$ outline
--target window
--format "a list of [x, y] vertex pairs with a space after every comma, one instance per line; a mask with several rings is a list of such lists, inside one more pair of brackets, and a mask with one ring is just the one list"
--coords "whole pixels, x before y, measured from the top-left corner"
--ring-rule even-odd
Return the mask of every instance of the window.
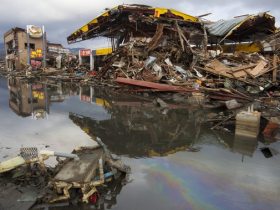
[[[33, 43], [28, 44], [30, 45], [30, 49], [35, 50], [35, 44]], [[27, 43], [25, 43], [25, 49], [27, 49]]]
[[7, 54], [10, 54], [14, 52], [13, 44], [13, 40], [10, 41], [6, 43]]

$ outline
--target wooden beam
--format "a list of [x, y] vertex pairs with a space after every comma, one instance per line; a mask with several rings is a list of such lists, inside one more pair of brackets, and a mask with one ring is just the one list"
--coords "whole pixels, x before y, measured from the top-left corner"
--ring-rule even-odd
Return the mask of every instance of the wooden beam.
[[278, 60], [278, 56], [274, 54], [273, 57], [273, 66], [274, 70], [273, 68], [272, 78], [273, 76], [272, 82], [276, 82], [277, 80], [277, 70], [278, 70], [277, 66]]

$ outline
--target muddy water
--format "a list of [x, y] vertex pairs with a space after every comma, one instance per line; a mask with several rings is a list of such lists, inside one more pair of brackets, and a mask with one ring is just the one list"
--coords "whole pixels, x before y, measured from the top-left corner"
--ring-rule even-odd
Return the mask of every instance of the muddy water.
[[[204, 123], [209, 112], [199, 108], [191, 107], [172, 106], [166, 109], [157, 108], [151, 100], [130, 96], [117, 94], [109, 90], [99, 88], [79, 87], [74, 84], [62, 84], [48, 85], [36, 82], [31, 83], [13, 80], [8, 81], [2, 78], [0, 84], [0, 161], [13, 157], [20, 147], [36, 146], [40, 149], [47, 149], [63, 152], [70, 152], [76, 147], [96, 144], [93, 139], [99, 136], [111, 152], [122, 157], [123, 161], [132, 167], [131, 181], [117, 190], [114, 199], [106, 200], [99, 209], [119, 209], [148, 210], [160, 209], [164, 210], [177, 209], [227, 209], [242, 209], [247, 210], [280, 209], [280, 154], [267, 159], [260, 150], [265, 144], [255, 139], [245, 139], [237, 138], [230, 134], [214, 133]], [[55, 207], [49, 209], [96, 209], [93, 205]], [[269, 147], [275, 151], [280, 151], [280, 142], [269, 142]]]

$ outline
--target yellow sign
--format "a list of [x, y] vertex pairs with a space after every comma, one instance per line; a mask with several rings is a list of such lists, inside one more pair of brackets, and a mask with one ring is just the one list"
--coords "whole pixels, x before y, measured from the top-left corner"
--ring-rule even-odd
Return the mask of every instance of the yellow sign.
[[44, 92], [34, 91], [32, 91], [33, 95], [33, 97], [39, 99], [39, 100], [43, 100], [44, 98]]
[[42, 50], [43, 49], [39, 49], [35, 50], [32, 50], [30, 56], [32, 58], [42, 58], [43, 57]]

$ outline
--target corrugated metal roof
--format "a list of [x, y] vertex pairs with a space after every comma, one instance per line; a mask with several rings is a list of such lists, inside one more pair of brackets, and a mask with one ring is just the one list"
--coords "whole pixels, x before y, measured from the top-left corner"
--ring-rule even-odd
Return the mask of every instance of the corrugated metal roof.
[[247, 16], [241, 16], [243, 17], [238, 17], [233, 19], [227, 20], [222, 20], [212, 23], [206, 25], [207, 31], [208, 31], [210, 35], [221, 37], [223, 37], [227, 35], [231, 30], [246, 19], [249, 17]]

